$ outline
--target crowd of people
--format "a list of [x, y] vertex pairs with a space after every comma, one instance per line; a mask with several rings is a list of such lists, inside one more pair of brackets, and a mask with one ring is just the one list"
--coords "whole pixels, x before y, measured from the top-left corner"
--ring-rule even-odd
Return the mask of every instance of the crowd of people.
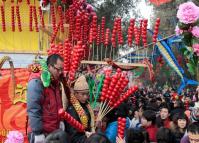
[[[48, 69], [51, 75], [51, 81], [49, 86], [44, 86], [42, 72], [32, 72], [28, 83], [27, 102], [27, 109], [29, 121], [29, 131], [28, 135], [30, 143], [56, 143], [117, 143], [117, 129], [118, 123], [117, 121], [118, 117], [126, 118], [125, 136], [122, 142], [131, 143], [192, 143], [199, 143], [199, 115], [198, 92], [196, 89], [188, 91], [184, 91], [182, 96], [177, 95], [174, 89], [170, 88], [163, 89], [155, 88], [146, 88], [140, 89], [126, 101], [122, 103], [119, 107], [114, 109], [105, 116], [102, 121], [96, 121], [95, 113], [88, 102], [89, 96], [89, 87], [87, 82], [85, 76], [81, 76], [73, 83], [68, 83], [63, 76], [63, 58], [56, 54], [54, 54], [48, 57], [47, 62]], [[81, 132], [59, 116], [58, 112], [60, 108], [64, 108], [72, 117], [82, 124], [85, 130]], [[71, 85], [70, 90], [68, 85]]]

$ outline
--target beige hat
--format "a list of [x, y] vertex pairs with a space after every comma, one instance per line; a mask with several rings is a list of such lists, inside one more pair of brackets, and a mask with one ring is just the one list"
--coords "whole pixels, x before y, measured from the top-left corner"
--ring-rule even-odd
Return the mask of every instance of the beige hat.
[[89, 90], [88, 84], [86, 80], [86, 78], [83, 74], [82, 76], [80, 76], [77, 80], [74, 85], [74, 91], [82, 91]]

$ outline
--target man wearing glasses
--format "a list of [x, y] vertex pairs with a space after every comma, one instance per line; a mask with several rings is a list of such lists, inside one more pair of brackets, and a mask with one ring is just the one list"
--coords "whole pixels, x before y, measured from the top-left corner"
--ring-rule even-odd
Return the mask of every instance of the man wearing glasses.
[[30, 126], [29, 134], [29, 142], [32, 143], [44, 143], [47, 135], [54, 132], [57, 133], [57, 132], [61, 133], [58, 136], [64, 140], [65, 140], [64, 143], [66, 142], [66, 134], [65, 132], [60, 130], [60, 126], [61, 120], [59, 116], [58, 115], [58, 111], [61, 107], [62, 109], [62, 104], [61, 89], [60, 80], [63, 74], [63, 59], [60, 55], [56, 54], [52, 54], [54, 55], [50, 55], [47, 59], [47, 63], [48, 69], [51, 75], [51, 79], [50, 84], [48, 87], [44, 87], [44, 84], [42, 83], [41, 76], [40, 72], [36, 73], [31, 73], [31, 75], [28, 83], [27, 98], [27, 111], [29, 119], [29, 128]]

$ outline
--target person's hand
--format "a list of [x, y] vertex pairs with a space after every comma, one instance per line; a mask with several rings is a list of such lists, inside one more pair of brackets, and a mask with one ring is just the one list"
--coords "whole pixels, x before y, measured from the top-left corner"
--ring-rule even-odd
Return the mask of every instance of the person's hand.
[[39, 134], [41, 135], [36, 135], [35, 138], [34, 143], [45, 143], [45, 138], [44, 134]]
[[125, 142], [122, 138], [117, 136], [116, 139], [116, 143], [125, 143]]
[[86, 130], [85, 134], [88, 139], [93, 133], [91, 132], [87, 132]]
[[63, 131], [65, 131], [65, 125], [63, 121], [60, 121], [59, 128]]

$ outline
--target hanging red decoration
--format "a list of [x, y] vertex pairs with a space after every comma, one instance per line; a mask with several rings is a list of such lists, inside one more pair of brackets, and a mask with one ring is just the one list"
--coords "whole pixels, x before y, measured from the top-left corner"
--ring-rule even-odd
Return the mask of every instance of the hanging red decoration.
[[13, 33], [15, 30], [15, 17], [14, 10], [14, 6], [11, 6], [11, 14], [12, 28]]
[[66, 113], [64, 109], [59, 109], [59, 116], [67, 121], [71, 126], [75, 128], [80, 132], [84, 132], [85, 129], [83, 125], [80, 123], [74, 118], [69, 114], [67, 112]]
[[118, 120], [118, 125], [117, 136], [123, 139], [124, 138], [124, 134], [126, 125], [126, 118], [123, 118], [119, 117]]
[[100, 42], [100, 25], [98, 25], [97, 32], [97, 46], [99, 46]]
[[132, 46], [132, 42], [133, 38], [132, 40], [134, 32], [135, 19], [130, 19], [130, 23], [128, 29], [128, 46], [131, 47]]
[[149, 0], [151, 3], [157, 6], [161, 6], [160, 5], [168, 3], [172, 1], [173, 0]]
[[111, 42], [113, 47], [116, 48], [116, 41], [117, 27], [117, 20], [118, 22], [117, 18], [115, 18], [114, 23], [113, 29], [112, 32]]
[[1, 13], [2, 27], [2, 31], [5, 32], [6, 30], [5, 17], [5, 10], [3, 5], [1, 5]]
[[36, 6], [33, 6], [33, 14], [34, 18], [33, 16], [35, 24], [35, 28], [36, 32], [39, 32], [38, 24], [37, 17]]
[[89, 27], [88, 28], [89, 24], [89, 18], [88, 14], [85, 14], [83, 20], [83, 29], [84, 31], [82, 37], [83, 35], [83, 43], [86, 43], [88, 39]]
[[102, 17], [101, 26], [101, 43], [105, 43], [105, 40], [104, 42], [105, 39], [104, 38], [105, 34], [104, 36], [105, 32], [105, 17]]
[[32, 23], [33, 19], [32, 15], [33, 11], [33, 8], [30, 4], [29, 9], [29, 31], [33, 31]]
[[21, 22], [20, 13], [19, 9], [19, 5], [16, 5], [16, 12], [18, 24], [18, 29], [20, 33], [22, 31]]
[[56, 23], [55, 10], [54, 5], [51, 5], [50, 7], [51, 13], [51, 17], [52, 21], [53, 31], [57, 30], [56, 29]]
[[93, 32], [92, 30], [93, 34], [92, 32], [93, 35], [92, 37], [94, 42], [95, 40], [96, 42], [97, 36], [97, 16], [93, 16], [92, 19], [92, 26], [91, 24], [92, 28]]
[[60, 22], [54, 31], [53, 30], [53, 35], [51, 37], [51, 42], [49, 43], [53, 43], [60, 28]]
[[28, 5], [30, 4], [30, 0], [28, 0], [26, 1]]
[[40, 22], [42, 26], [42, 28], [45, 28], [44, 18], [40, 5], [38, 9], [39, 10]]
[[121, 20], [121, 18], [119, 17], [117, 22], [117, 26], [118, 38], [118, 44], [121, 45], [123, 44], [124, 40], [123, 39], [122, 28], [121, 23], [122, 25]]
[[63, 34], [64, 32], [64, 24], [63, 20], [64, 18], [62, 12], [62, 7], [60, 6], [58, 6], [58, 10], [60, 21], [60, 29]]

